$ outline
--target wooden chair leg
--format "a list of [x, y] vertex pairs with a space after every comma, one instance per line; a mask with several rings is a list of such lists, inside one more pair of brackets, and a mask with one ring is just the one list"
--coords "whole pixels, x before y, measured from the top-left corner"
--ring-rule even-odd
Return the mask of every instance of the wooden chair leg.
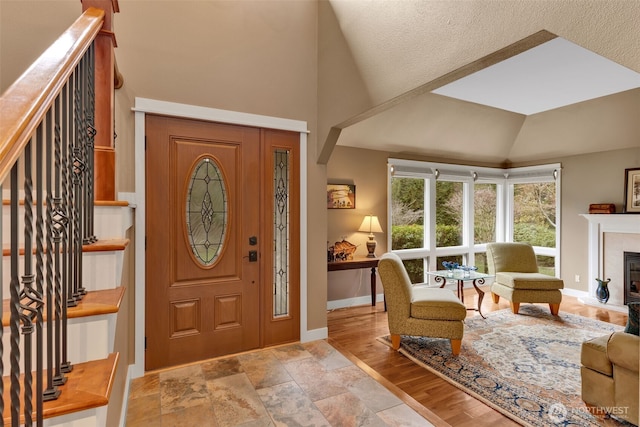
[[400, 347], [400, 343], [401, 339], [400, 335], [392, 334], [391, 335], [392, 348], [397, 351]]
[[492, 296], [493, 303], [499, 303], [500, 296], [492, 292], [491, 294]]
[[459, 354], [461, 350], [461, 340], [455, 340], [451, 339], [450, 342], [452, 350], [452, 354], [455, 356], [459, 355]]
[[559, 307], [560, 305], [559, 303], [555, 304], [551, 304], [551, 303], [549, 304], [550, 310], [552, 315], [557, 316], [559, 311]]
[[518, 314], [519, 310], [520, 303], [511, 302], [511, 307], [512, 311], [514, 314]]

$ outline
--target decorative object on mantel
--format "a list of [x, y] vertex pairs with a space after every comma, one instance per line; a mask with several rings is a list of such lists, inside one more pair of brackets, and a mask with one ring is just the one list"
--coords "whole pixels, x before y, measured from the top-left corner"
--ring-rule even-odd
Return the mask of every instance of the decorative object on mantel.
[[343, 239], [342, 241], [336, 242], [333, 246], [329, 248], [329, 261], [342, 261], [349, 260], [353, 259], [353, 255], [357, 248], [357, 246]]
[[629, 168], [625, 170], [625, 180], [624, 213], [640, 213], [640, 168]]
[[628, 320], [624, 332], [636, 335], [640, 335], [639, 326], [639, 322], [640, 302], [630, 302], [626, 305], [628, 305]]
[[381, 227], [377, 216], [370, 214], [365, 217], [358, 231], [363, 232], [369, 232], [368, 240], [366, 244], [368, 252], [367, 257], [370, 258], [375, 258], [375, 249], [377, 244], [374, 238], [373, 233], [382, 233], [383, 231]]
[[590, 204], [589, 207], [589, 214], [612, 214], [616, 212], [615, 204], [609, 203], [603, 203], [599, 204]]
[[604, 280], [598, 278], [594, 279], [599, 283], [595, 291], [596, 299], [601, 303], [606, 304], [609, 299], [610, 295], [609, 288], [608, 290], [608, 285], [611, 280], [609, 277], [605, 280]]

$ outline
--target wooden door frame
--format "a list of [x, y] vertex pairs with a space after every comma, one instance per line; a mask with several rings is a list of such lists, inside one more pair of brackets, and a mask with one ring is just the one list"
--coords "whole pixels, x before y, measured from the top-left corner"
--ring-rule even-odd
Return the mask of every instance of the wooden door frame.
[[135, 154], [135, 200], [131, 201], [136, 210], [135, 217], [135, 300], [137, 301], [135, 311], [135, 359], [130, 371], [132, 379], [143, 376], [145, 371], [144, 363], [146, 274], [145, 273], [146, 263], [145, 252], [146, 208], [145, 121], [146, 114], [153, 114], [239, 125], [298, 132], [300, 133], [300, 267], [300, 341], [304, 342], [319, 338], [307, 330], [307, 236], [307, 198], [306, 194], [307, 178], [307, 122], [196, 106], [142, 98], [135, 98]]

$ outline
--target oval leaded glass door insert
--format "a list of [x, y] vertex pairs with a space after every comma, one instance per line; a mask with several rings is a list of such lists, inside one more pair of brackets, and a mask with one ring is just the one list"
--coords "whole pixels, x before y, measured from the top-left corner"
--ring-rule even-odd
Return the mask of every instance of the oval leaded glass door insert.
[[227, 229], [228, 219], [227, 190], [223, 175], [216, 161], [210, 157], [202, 157], [195, 165], [191, 174], [189, 185], [186, 196], [186, 228], [190, 246], [195, 259], [205, 268], [213, 265], [223, 249]]

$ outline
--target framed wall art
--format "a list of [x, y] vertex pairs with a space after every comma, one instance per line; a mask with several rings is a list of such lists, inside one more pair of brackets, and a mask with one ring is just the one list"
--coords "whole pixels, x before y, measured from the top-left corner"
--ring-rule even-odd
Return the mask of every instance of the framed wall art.
[[625, 170], [625, 187], [624, 210], [625, 213], [640, 213], [640, 168], [630, 168]]
[[356, 199], [356, 189], [354, 184], [327, 184], [327, 209], [355, 209]]

